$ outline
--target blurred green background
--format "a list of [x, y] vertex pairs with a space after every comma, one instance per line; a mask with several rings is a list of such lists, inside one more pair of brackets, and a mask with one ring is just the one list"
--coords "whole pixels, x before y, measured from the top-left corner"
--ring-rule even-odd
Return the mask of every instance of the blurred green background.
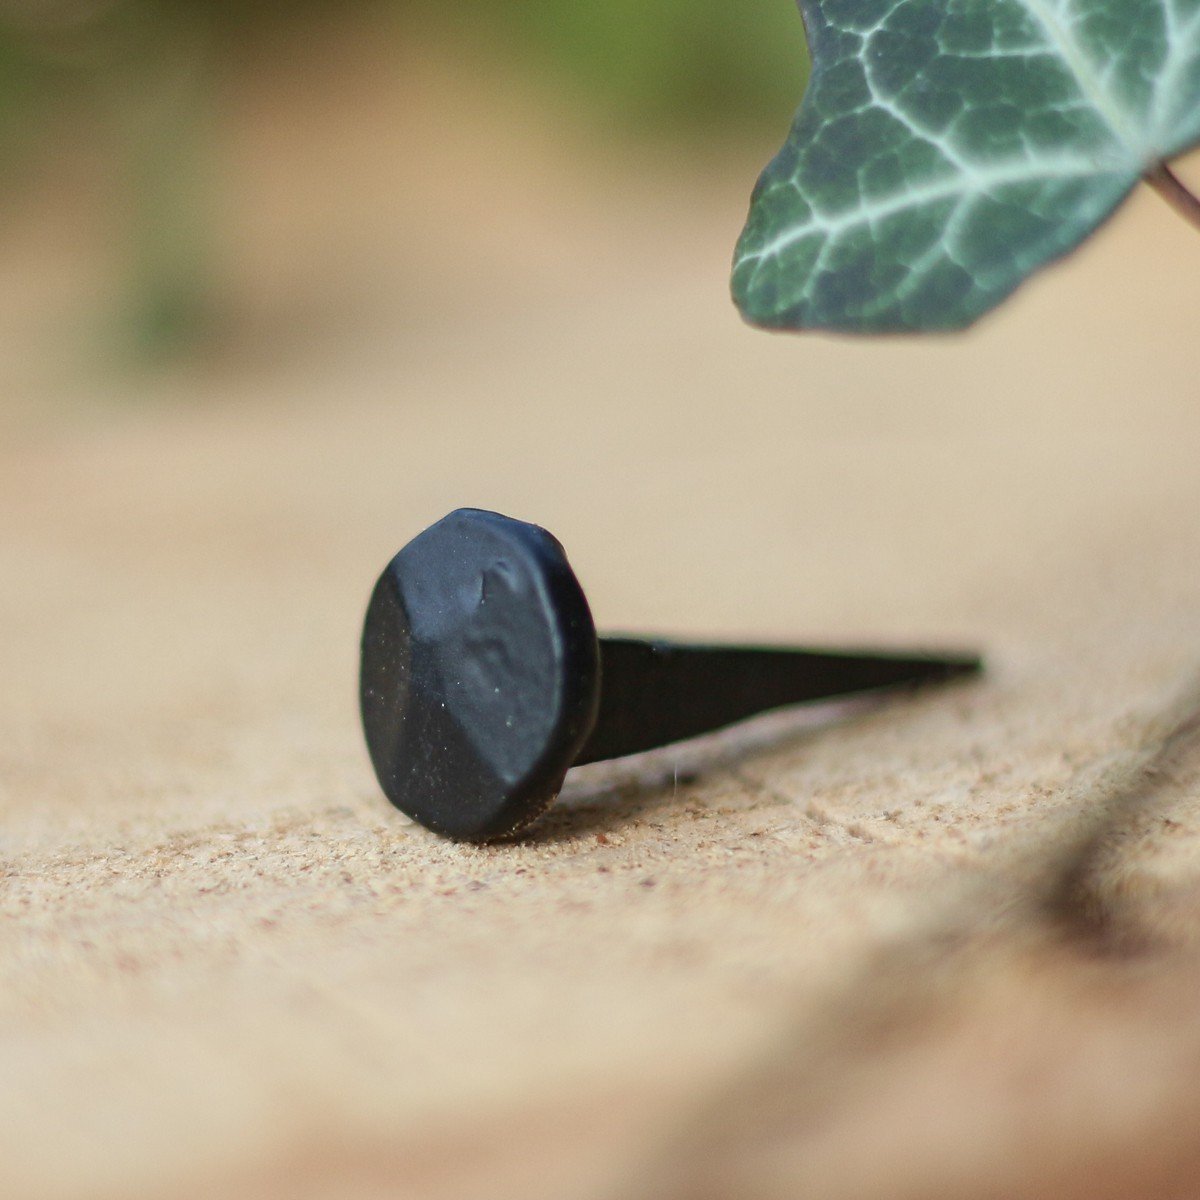
[[312, 68], [323, 42], [356, 25], [369, 29], [376, 54], [381, 40], [394, 48], [398, 78], [416, 45], [463, 65], [465, 77], [482, 61], [587, 138], [660, 147], [673, 154], [767, 129], [778, 141], [803, 89], [806, 66], [802, 24], [790, 0], [507, 0], [353, 2], [233, 0], [0, 0], [0, 204], [10, 209], [42, 191], [52, 206], [66, 194], [90, 196], [110, 260], [102, 298], [111, 337], [130, 358], [154, 360], [193, 348], [221, 317], [222, 299], [213, 283], [213, 256], [221, 240], [223, 172], [211, 156], [214, 132], [236, 107], [239, 88], [306, 41], [311, 90], [328, 86], [329, 80]]
[[[805, 65], [801, 22], [791, 0], [612, 0], [589, 3], [578, 0], [519, 0], [515, 4], [470, 0], [457, 8], [457, 30], [495, 38], [495, 45], [554, 87], [564, 90], [594, 113], [612, 117], [623, 130], [633, 134], [766, 120], [793, 106]], [[428, 7], [429, 15], [445, 12], [436, 2]]]

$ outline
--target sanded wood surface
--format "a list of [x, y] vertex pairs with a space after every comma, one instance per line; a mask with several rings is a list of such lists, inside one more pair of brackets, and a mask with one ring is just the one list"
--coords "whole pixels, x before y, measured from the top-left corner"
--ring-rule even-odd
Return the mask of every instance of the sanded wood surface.
[[[742, 328], [724, 298], [725, 259], [742, 213], [725, 183], [682, 222], [668, 180], [629, 197], [597, 171], [598, 201], [538, 177], [460, 245], [432, 208], [396, 234], [415, 287], [452, 261], [454, 284], [425, 312], [407, 290], [367, 333], [97, 394], [84, 378], [6, 416], [0, 461], [0, 1195], [28, 1200], [224, 1197], [851, 1197], [1182, 1196], [1200, 1191], [1200, 767], [1188, 721], [1200, 658], [1200, 244], [1149, 194], [1098, 241], [968, 338], [920, 343], [777, 339]], [[604, 629], [827, 643], [980, 646], [991, 663], [986, 680], [868, 712], [790, 715], [642, 760], [580, 769], [553, 814], [525, 841], [485, 849], [452, 845], [400, 819], [376, 791], [354, 709], [357, 628], [375, 574], [403, 540], [462, 503], [542, 522], [565, 543]], [[507, 238], [539, 203], [553, 252], [516, 254]]]

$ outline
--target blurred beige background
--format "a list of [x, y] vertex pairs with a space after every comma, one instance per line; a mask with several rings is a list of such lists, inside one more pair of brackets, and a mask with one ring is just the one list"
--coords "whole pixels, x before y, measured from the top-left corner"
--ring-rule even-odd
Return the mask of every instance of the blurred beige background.
[[[195, 148], [168, 131], [164, 230], [193, 232], [140, 252], [113, 232], [140, 204], [104, 154], [124, 128], [25, 107], [65, 125], [10, 176], [0, 276], [0, 665], [0, 1194], [31, 1200], [210, 1196], [685, 1197], [1187, 1196], [1197, 1177], [1197, 812], [1191, 688], [1200, 660], [1200, 497], [1196, 314], [1200, 242], [1153, 194], [1141, 194], [1090, 244], [965, 337], [923, 342], [774, 337], [742, 327], [727, 299], [727, 264], [753, 179], [790, 116], [638, 126], [637, 99], [589, 98], [423, 15], [315, 10], [180, 58], [210, 78]], [[575, 773], [558, 808], [526, 842], [483, 849], [450, 845], [403, 821], [379, 795], [360, 744], [354, 701], [357, 629], [372, 580], [399, 544], [463, 503], [544, 523], [565, 543], [603, 628], [793, 641], [981, 646], [992, 667], [987, 680], [840, 721], [793, 713], [695, 745]], [[165, 102], [143, 79], [124, 95], [160, 115]]]

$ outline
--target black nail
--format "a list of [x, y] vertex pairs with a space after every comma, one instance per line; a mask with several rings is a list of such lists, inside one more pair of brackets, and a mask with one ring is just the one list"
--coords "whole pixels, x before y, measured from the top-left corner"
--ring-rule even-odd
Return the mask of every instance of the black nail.
[[950, 679], [982, 669], [978, 657], [838, 653], [793, 649], [718, 647], [625, 639], [598, 639], [588, 604], [560, 543], [542, 528], [482, 510], [459, 509], [414, 538], [392, 559], [374, 589], [363, 628], [360, 700], [366, 741], [379, 782], [391, 802], [421, 824], [449, 837], [482, 842], [516, 832], [540, 815], [554, 799], [570, 766], [638, 752], [704, 733], [768, 710], [813, 700]]

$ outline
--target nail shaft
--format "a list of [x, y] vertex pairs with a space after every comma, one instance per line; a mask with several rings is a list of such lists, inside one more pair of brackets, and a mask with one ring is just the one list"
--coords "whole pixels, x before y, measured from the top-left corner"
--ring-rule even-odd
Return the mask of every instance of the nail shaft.
[[837, 653], [812, 650], [695, 645], [621, 638], [600, 638], [601, 687], [598, 717], [575, 765], [641, 752], [705, 733], [770, 710], [801, 703], [878, 690], [910, 687], [976, 673], [981, 669], [981, 659], [970, 656], [914, 656]]

